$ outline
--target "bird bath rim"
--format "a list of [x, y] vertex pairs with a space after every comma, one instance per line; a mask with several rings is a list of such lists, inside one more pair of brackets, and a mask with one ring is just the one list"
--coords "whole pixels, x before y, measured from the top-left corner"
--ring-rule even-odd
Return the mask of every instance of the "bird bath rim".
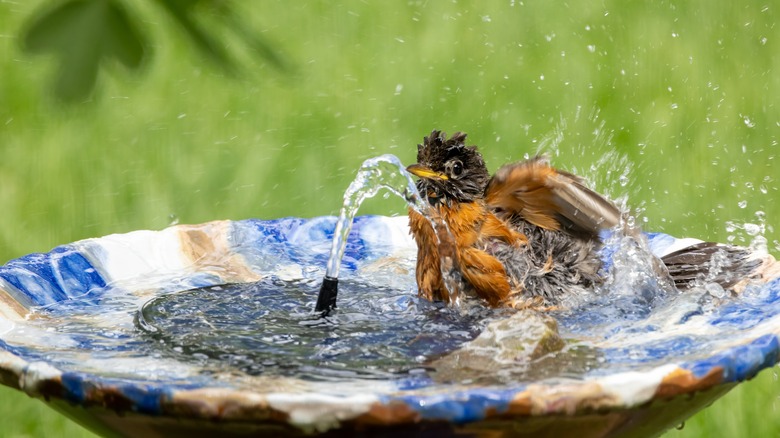
[[[88, 424], [96, 411], [138, 415], [151, 422], [169, 418], [283, 426], [288, 431], [323, 432], [341, 427], [412, 426], [446, 423], [458, 427], [494, 421], [522, 421], [546, 417], [581, 418], [592, 414], [624, 413], [665, 402], [683, 394], [710, 393], [710, 400], [780, 360], [780, 313], [755, 324], [734, 316], [730, 324], [751, 324], [748, 337], [701, 360], [668, 363], [645, 370], [596, 375], [580, 380], [567, 379], [491, 387], [433, 384], [424, 380], [402, 379], [394, 383], [365, 381], [347, 385], [337, 382], [303, 382], [285, 378], [274, 382], [246, 379], [245, 385], [189, 378], [197, 371], [175, 363], [157, 363], [154, 358], [129, 357], [106, 364], [89, 354], [84, 365], [76, 365], [78, 357], [50, 361], [40, 351], [53, 350], [40, 333], [8, 339], [9, 334], [36, 316], [30, 309], [68, 300], [79, 300], [86, 306], [101, 306], [99, 291], [108, 287], [123, 289], [135, 307], [163, 293], [214, 285], [257, 281], [269, 268], [281, 274], [322, 279], [324, 263], [316, 269], [295, 265], [297, 251], [320, 251], [326, 261], [336, 217], [319, 217], [310, 219], [288, 218], [273, 220], [219, 221], [196, 225], [178, 225], [159, 231], [137, 231], [84, 240], [54, 248], [50, 253], [29, 255], [0, 266], [0, 383], [53, 402], [58, 408]], [[349, 237], [353, 244], [347, 250], [346, 275], [358, 275], [389, 259], [414, 257], [416, 249], [409, 235], [405, 217], [359, 216]], [[653, 253], [665, 254], [692, 242], [660, 234], [648, 234]], [[772, 303], [780, 301], [780, 269], [767, 261], [764, 287]], [[161, 375], [160, 379], [136, 377], [116, 370], [147, 366]], [[663, 428], [679, 420], [669, 417]]]

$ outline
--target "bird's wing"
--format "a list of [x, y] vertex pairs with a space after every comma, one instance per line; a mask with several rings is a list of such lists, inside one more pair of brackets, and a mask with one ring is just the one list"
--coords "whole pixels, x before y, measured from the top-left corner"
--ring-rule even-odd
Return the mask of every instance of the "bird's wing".
[[519, 215], [529, 222], [543, 228], [555, 230], [562, 230], [576, 236], [591, 238], [598, 236], [599, 230], [613, 227], [620, 223], [621, 212], [613, 203], [601, 195], [586, 187], [582, 179], [574, 175], [551, 168], [543, 156], [524, 161], [506, 165], [499, 169], [490, 181], [486, 189], [485, 197], [487, 204], [502, 216]]

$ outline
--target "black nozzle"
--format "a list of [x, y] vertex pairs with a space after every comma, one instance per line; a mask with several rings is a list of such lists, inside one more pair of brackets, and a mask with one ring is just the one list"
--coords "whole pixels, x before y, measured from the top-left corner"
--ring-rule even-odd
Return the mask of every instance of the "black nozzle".
[[322, 312], [322, 316], [326, 316], [332, 309], [336, 307], [336, 302], [338, 291], [338, 278], [330, 277], [326, 275], [323, 280], [319, 293], [315, 308], [315, 312]]

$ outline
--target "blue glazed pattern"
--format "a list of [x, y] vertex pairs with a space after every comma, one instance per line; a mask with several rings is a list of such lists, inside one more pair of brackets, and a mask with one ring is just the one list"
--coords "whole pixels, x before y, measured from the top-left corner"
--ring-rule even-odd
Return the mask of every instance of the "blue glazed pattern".
[[[217, 378], [193, 363], [158, 354], [138, 335], [136, 313], [143, 304], [170, 293], [197, 288], [278, 278], [311, 284], [322, 278], [330, 249], [336, 217], [216, 222], [101, 237], [61, 246], [48, 253], [23, 256], [0, 267], [0, 369], [19, 377], [18, 387], [35, 396], [54, 396], [78, 404], [112, 403], [118, 396], [126, 409], [150, 415], [164, 415], [180, 404], [204, 403], [201, 391], [216, 391], [215, 403], [242, 403], [286, 413], [291, 423], [301, 427], [317, 427], [359, 417], [375, 407], [403, 404], [423, 419], [444, 420], [459, 424], [477, 421], [527, 404], [534, 413], [571, 413], [597, 399], [601, 409], [623, 409], [649, 402], [671, 381], [684, 374], [694, 383], [709, 376], [715, 384], [742, 381], [780, 361], [780, 271], [771, 256], [765, 256], [760, 279], [743, 286], [735, 297], [715, 297], [704, 289], [685, 293], [650, 296], [641, 290], [602, 295], [555, 315], [562, 335], [590, 353], [582, 370], [529, 378], [520, 373], [488, 384], [471, 384], [468, 378], [444, 382], [424, 372], [387, 380], [309, 381], [288, 377], [269, 378], [247, 375]], [[341, 275], [376, 285], [389, 285], [403, 292], [390, 304], [400, 310], [417, 304], [414, 275], [415, 249], [404, 218], [358, 216], [349, 237]], [[658, 233], [648, 233], [648, 248], [660, 256], [691, 243]], [[608, 245], [604, 250], [605, 272], [610, 270], [619, 248]], [[50, 382], [56, 382], [59, 389], [52, 395]]]
[[96, 270], [79, 252], [68, 246], [61, 246], [46, 254], [32, 254], [12, 261], [0, 268], [0, 277], [11, 285], [22, 301], [39, 305], [45, 305], [86, 295], [93, 290], [104, 288], [106, 283]]

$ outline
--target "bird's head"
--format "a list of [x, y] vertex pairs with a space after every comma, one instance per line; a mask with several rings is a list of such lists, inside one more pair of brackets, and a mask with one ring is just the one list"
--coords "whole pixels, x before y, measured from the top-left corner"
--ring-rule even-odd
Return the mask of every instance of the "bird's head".
[[483, 197], [485, 189], [490, 177], [483, 159], [476, 146], [465, 146], [466, 133], [457, 132], [447, 139], [446, 134], [440, 131], [434, 130], [430, 135], [424, 138], [424, 143], [418, 145], [417, 163], [407, 167], [407, 171], [420, 178], [417, 184], [418, 191], [433, 205], [443, 201], [447, 203], [454, 202], [469, 202]]

